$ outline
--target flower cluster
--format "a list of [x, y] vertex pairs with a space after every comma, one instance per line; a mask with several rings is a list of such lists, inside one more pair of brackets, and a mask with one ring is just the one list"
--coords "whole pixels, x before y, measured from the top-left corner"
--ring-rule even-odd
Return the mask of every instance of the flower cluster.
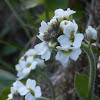
[[39, 28], [39, 32], [40, 34], [36, 36], [42, 41], [42, 42], [36, 45], [35, 48], [34, 48], [38, 55], [41, 55], [41, 58], [44, 59], [45, 59], [45, 61], [49, 60], [51, 56], [52, 51], [56, 49], [58, 51], [56, 57], [54, 57], [64, 65], [62, 66], [67, 66], [67, 65], [70, 60], [71, 59], [76, 61], [81, 53], [81, 48], [80, 50], [81, 44], [81, 43], [84, 37], [83, 34], [77, 32], [78, 30], [78, 26], [75, 21], [76, 20], [72, 19], [72, 14], [73, 14], [76, 12], [68, 8], [65, 12], [63, 9], [59, 9], [55, 10], [55, 16], [50, 20], [51, 21], [47, 23], [44, 21], [41, 22], [41, 27]]
[[29, 75], [29, 73], [32, 71], [30, 70], [34, 70], [35, 69], [37, 65], [41, 67], [44, 67], [45, 66], [44, 62], [45, 61], [37, 57], [36, 51], [34, 49], [30, 49], [20, 58], [19, 62], [20, 63], [15, 66], [15, 67], [18, 72], [18, 74], [17, 72], [18, 80], [22, 79]]
[[28, 79], [26, 83], [26, 85], [24, 85], [21, 81], [17, 81], [13, 83], [13, 87], [11, 87], [11, 93], [7, 96], [10, 97], [6, 100], [14, 100], [12, 99], [17, 100], [36, 100], [36, 98], [38, 98], [42, 95], [41, 90], [42, 89], [38, 86], [36, 86], [36, 81], [34, 80]]
[[26, 83], [26, 85], [25, 85], [20, 81], [18, 81], [24, 78], [30, 74], [31, 70], [33, 70], [37, 67], [35, 66], [40, 66], [42, 68], [46, 66], [44, 63], [44, 60], [40, 59], [37, 55], [36, 51], [34, 49], [30, 49], [20, 58], [19, 62], [20, 63], [15, 66], [15, 67], [17, 71], [18, 71], [17, 76], [18, 77], [16, 82], [13, 83], [13, 87], [11, 87], [11, 93], [7, 96], [10, 97], [6, 100], [16, 100], [14, 99], [18, 100], [16, 99], [20, 100], [18, 99], [23, 100], [37, 100], [35, 99], [40, 97], [42, 93], [41, 92], [41, 88], [38, 86], [36, 86], [36, 81], [34, 80], [28, 79]]
[[[34, 80], [28, 79], [25, 86], [21, 81], [18, 81], [24, 78], [30, 74], [31, 70], [33, 70], [38, 66], [42, 67], [41, 68], [45, 67], [44, 60], [46, 61], [50, 59], [52, 51], [54, 50], [57, 51], [56, 57], [55, 55], [56, 60], [60, 61], [65, 68], [71, 59], [75, 61], [77, 60], [82, 51], [80, 49], [82, 41], [84, 37], [83, 34], [78, 32], [78, 26], [75, 21], [76, 20], [72, 19], [72, 14], [76, 13], [75, 12], [69, 8], [65, 11], [63, 9], [59, 9], [55, 10], [55, 14], [53, 18], [47, 23], [44, 21], [41, 22], [41, 26], [39, 29], [39, 35], [36, 36], [42, 41], [42, 42], [36, 45], [35, 45], [34, 49], [30, 49], [20, 58], [19, 62], [15, 67], [18, 72], [17, 75], [18, 78], [16, 82], [13, 83], [13, 87], [11, 87], [11, 93], [7, 96], [10, 97], [6, 100], [13, 100], [18, 99], [23, 100], [35, 100], [41, 96], [41, 88], [38, 86], [36, 86], [36, 81]], [[86, 29], [86, 33], [89, 40], [93, 39], [96, 40], [97, 36], [97, 31], [90, 26]], [[40, 57], [41, 55], [41, 59]]]

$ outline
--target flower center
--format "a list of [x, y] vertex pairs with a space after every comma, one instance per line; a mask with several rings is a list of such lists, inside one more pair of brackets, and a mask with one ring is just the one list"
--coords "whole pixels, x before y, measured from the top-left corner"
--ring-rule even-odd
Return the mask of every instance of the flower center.
[[34, 96], [35, 94], [33, 90], [31, 89], [29, 89], [31, 94]]
[[70, 39], [71, 42], [74, 42], [74, 37], [75, 39], [74, 32], [75, 31], [72, 31]]
[[61, 51], [65, 54], [72, 52], [72, 50], [70, 48], [68, 51], [62, 50]]
[[22, 96], [18, 93], [14, 94], [13, 95], [13, 99], [10, 100], [24, 100], [24, 96]]
[[[60, 25], [59, 21], [56, 22], [51, 24], [47, 31], [47, 33], [46, 31], [43, 37], [43, 40], [49, 43], [47, 44], [50, 45], [51, 48], [51, 44], [53, 48], [55, 48], [58, 42], [57, 43], [57, 39], [61, 34], [62, 36], [63, 32], [61, 28], [60, 29]], [[67, 24], [67, 23], [66, 22], [66, 24]]]
[[28, 63], [27, 66], [28, 69], [31, 65], [31, 63]]

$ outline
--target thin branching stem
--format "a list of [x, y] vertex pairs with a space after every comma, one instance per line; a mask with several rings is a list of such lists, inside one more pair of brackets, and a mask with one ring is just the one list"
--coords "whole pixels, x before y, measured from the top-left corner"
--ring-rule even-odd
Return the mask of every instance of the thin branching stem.
[[46, 73], [42, 71], [41, 70], [38, 66], [37, 68], [37, 72], [43, 76], [47, 81], [50, 87], [52, 95], [52, 100], [55, 100], [55, 94], [54, 87], [50, 79]]

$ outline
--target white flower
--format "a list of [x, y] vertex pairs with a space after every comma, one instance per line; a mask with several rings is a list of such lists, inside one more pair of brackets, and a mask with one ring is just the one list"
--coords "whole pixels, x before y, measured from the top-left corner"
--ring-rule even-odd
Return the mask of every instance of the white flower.
[[36, 98], [38, 98], [42, 95], [40, 86], [36, 86], [36, 81], [34, 80], [28, 79], [25, 86], [22, 82], [18, 81], [17, 81], [13, 83], [13, 87], [11, 87], [11, 93], [7, 96], [10, 97], [6, 100], [10, 100], [15, 99], [13, 98], [14, 94], [20, 94], [20, 96], [25, 96], [25, 100], [36, 100]]
[[25, 96], [25, 100], [37, 100], [35, 99], [41, 97], [42, 93], [41, 92], [41, 88], [38, 86], [36, 86], [36, 81], [34, 80], [28, 79], [26, 83], [26, 86], [29, 91], [29, 93]]
[[57, 47], [58, 51], [56, 56], [56, 60], [60, 61], [64, 67], [66, 67], [70, 59], [70, 58], [75, 61], [76, 61], [81, 53], [81, 49], [80, 48], [70, 47], [63, 47], [59, 46]]
[[75, 11], [74, 11], [69, 8], [65, 11], [63, 9], [59, 9], [55, 10], [55, 18], [57, 18], [60, 22], [63, 18], [67, 18], [71, 15], [77, 12]]
[[26, 59], [24, 58], [29, 56], [33, 57], [34, 62], [35, 61], [37, 61], [37, 65], [38, 65], [42, 68], [46, 66], [44, 62], [45, 61], [39, 58], [37, 58], [37, 54], [35, 50], [36, 49], [30, 49], [24, 54], [25, 55], [21, 57], [19, 61], [24, 61]]
[[42, 68], [43, 68], [47, 65], [44, 64], [44, 60], [43, 60], [39, 58], [37, 58], [37, 54], [35, 50], [34, 49], [30, 49], [24, 54], [25, 55], [21, 57], [19, 61], [19, 65], [18, 63], [15, 67], [18, 72], [17, 74], [18, 78], [18, 80], [20, 80], [24, 78], [29, 74], [31, 70], [35, 69], [37, 65], [41, 67]]
[[54, 16], [50, 21], [49, 23], [48, 21], [48, 25], [52, 25], [50, 24], [57, 22], [56, 16]]
[[43, 38], [44, 34], [47, 32], [48, 28], [49, 27], [45, 21], [42, 21], [41, 23], [41, 27], [39, 28], [39, 32], [40, 34], [36, 36], [42, 41], [44, 41]]
[[73, 19], [73, 22], [72, 22], [65, 20], [61, 22], [60, 27], [62, 28], [65, 35], [63, 35], [59, 36], [57, 40], [58, 40], [58, 42], [62, 45], [60, 46], [68, 47], [73, 46], [79, 48], [81, 45], [81, 43], [84, 37], [83, 34], [79, 33], [76, 33], [78, 28], [78, 26]]
[[17, 94], [16, 88], [12, 87], [11, 88], [11, 92], [12, 93], [8, 94], [8, 99], [6, 100], [10, 100], [13, 99], [13, 96], [16, 92]]
[[33, 56], [37, 55], [35, 50], [34, 49], [30, 49], [23, 55], [26, 56]]
[[25, 60], [20, 60], [18, 65], [15, 66], [17, 71], [18, 71], [17, 77], [18, 75], [19, 79], [21, 79], [25, 77], [29, 74], [31, 70], [35, 69], [37, 64], [37, 61], [34, 61], [33, 56], [29, 56], [26, 58], [26, 62]]
[[35, 46], [34, 48], [37, 54], [37, 55], [41, 55], [41, 58], [44, 59], [45, 59], [45, 61], [49, 60], [51, 55], [52, 50], [53, 49], [49, 47], [47, 41], [46, 43], [43, 39], [43, 37], [47, 31], [49, 26], [48, 27], [47, 23], [44, 21], [41, 22], [41, 27], [39, 28], [39, 32], [40, 34], [36, 36], [42, 41], [44, 41], [36, 45]]
[[38, 55], [41, 55], [41, 58], [44, 59], [45, 59], [45, 61], [49, 60], [51, 55], [52, 49], [53, 48], [50, 48], [46, 42], [42, 42], [36, 45], [35, 46], [34, 48]]
[[20, 81], [17, 81], [13, 83], [13, 87], [15, 87], [18, 93], [22, 96], [26, 95], [29, 91], [24, 84]]
[[90, 39], [92, 39], [96, 40], [97, 38], [97, 31], [93, 28], [91, 27], [93, 26], [88, 26], [88, 28], [86, 30], [87, 37]]
[[10, 97], [6, 100], [10, 100], [15, 99], [13, 98], [14, 94], [18, 94], [18, 93], [22, 96], [26, 95], [29, 91], [25, 86], [26, 85], [24, 85], [19, 81], [17, 81], [13, 83], [13, 87], [11, 87], [11, 93], [7, 96]]

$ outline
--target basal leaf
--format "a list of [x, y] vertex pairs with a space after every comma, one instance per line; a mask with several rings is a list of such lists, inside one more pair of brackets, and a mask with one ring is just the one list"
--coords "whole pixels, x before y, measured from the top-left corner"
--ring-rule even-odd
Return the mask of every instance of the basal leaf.
[[6, 71], [2, 70], [0, 70], [0, 95], [2, 91], [2, 90], [7, 87], [11, 86], [12, 84], [16, 79], [16, 77], [12, 74]]
[[87, 77], [82, 75], [78, 73], [75, 78], [75, 87], [79, 96], [81, 99], [82, 100], [88, 100], [88, 78]]
[[5, 88], [2, 92], [0, 100], [7, 100], [8, 98], [8, 94], [10, 94], [10, 87], [6, 87], [8, 88]]

